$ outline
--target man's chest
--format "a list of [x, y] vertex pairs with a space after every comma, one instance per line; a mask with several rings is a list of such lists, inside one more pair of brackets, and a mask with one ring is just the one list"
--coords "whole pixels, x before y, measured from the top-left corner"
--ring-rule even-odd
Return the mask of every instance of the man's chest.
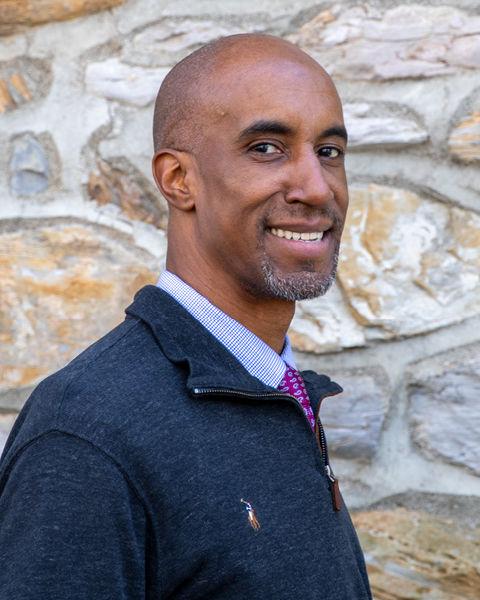
[[[160, 448], [149, 478], [149, 493], [153, 510], [151, 526], [155, 545], [155, 568], [161, 580], [169, 582], [167, 592], [174, 598], [329, 598], [368, 599], [356, 538], [345, 507], [339, 512], [333, 510], [330, 488], [312, 431], [294, 409], [288, 412], [250, 406], [237, 410], [217, 403], [209, 417], [197, 420], [193, 428], [189, 422], [184, 431], [184, 443], [180, 445], [176, 436]], [[318, 585], [325, 591], [318, 595]]]

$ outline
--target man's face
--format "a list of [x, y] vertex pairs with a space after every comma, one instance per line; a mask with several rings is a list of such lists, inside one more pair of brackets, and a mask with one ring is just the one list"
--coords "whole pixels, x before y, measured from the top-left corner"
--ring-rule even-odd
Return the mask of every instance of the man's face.
[[257, 298], [279, 298], [290, 301], [314, 297], [325, 293], [333, 280], [337, 261], [339, 244], [348, 204], [344, 159], [346, 147], [341, 106], [333, 85], [320, 68], [308, 61], [299, 61], [287, 56], [223, 67], [223, 71], [211, 93], [203, 139], [196, 153], [200, 187], [195, 209], [195, 232], [196, 242], [211, 273], [215, 273], [218, 285], [233, 285]]

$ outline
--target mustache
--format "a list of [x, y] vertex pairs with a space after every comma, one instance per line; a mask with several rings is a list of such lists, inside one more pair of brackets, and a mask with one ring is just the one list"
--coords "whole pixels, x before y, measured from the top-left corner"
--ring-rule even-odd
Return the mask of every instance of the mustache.
[[291, 205], [288, 210], [273, 210], [263, 218], [263, 228], [267, 227], [268, 223], [272, 221], [272, 217], [274, 216], [278, 218], [288, 220], [289, 218], [301, 220], [326, 219], [332, 223], [332, 229], [342, 229], [344, 222], [344, 220], [340, 213], [331, 206], [319, 207], [314, 207], [303, 205], [295, 206]]

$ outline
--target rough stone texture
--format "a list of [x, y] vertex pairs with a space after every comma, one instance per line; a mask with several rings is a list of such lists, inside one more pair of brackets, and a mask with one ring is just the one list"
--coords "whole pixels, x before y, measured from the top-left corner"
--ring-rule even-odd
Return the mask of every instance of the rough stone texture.
[[30, 196], [45, 191], [49, 184], [49, 170], [50, 172], [48, 157], [44, 148], [38, 139], [29, 132], [13, 140], [10, 164], [10, 185], [12, 193], [18, 196]]
[[451, 463], [465, 467], [480, 476], [480, 446], [479, 442], [480, 420], [480, 343], [455, 351], [440, 355], [422, 362], [412, 369], [408, 387], [409, 399], [409, 414], [413, 440], [430, 457], [443, 459]]
[[[257, 0], [250, 2], [238, 2], [238, 0], [169, 0], [161, 2], [152, 2], [152, 0], [135, 0], [135, 3], [127, 2], [116, 12], [119, 32], [124, 36], [138, 32], [159, 22], [180, 33], [192, 30], [192, 37], [199, 37], [206, 34], [202, 30], [208, 29], [208, 23], [212, 20], [218, 31], [230, 30], [236, 27], [250, 31], [256, 31], [260, 28], [280, 34], [293, 28], [292, 23], [303, 10], [318, 4], [316, 0], [302, 0], [294, 7], [285, 0]], [[201, 33], [196, 33], [196, 22]]]
[[19, 58], [0, 62], [0, 114], [17, 108], [34, 100], [38, 100], [47, 94], [49, 90], [51, 82], [51, 70], [49, 64], [43, 60], [21, 57]]
[[92, 167], [96, 168], [96, 164], [99, 157], [110, 164], [117, 164], [120, 148], [124, 151], [128, 148], [128, 162], [143, 176], [143, 180], [153, 183], [151, 162], [153, 153], [152, 128], [152, 107], [141, 110], [131, 105], [116, 103], [111, 115], [112, 125], [107, 135], [101, 129], [95, 136], [98, 140], [98, 146], [95, 148], [96, 152]]
[[424, 600], [428, 598], [439, 600], [477, 600], [480, 587], [480, 527], [472, 528], [460, 525], [455, 514], [448, 518], [431, 515], [421, 511], [398, 508], [389, 510], [375, 510], [357, 513], [353, 517], [366, 558], [373, 594], [376, 600]]
[[407, 190], [371, 184], [367, 186], [351, 186], [349, 212], [344, 233], [338, 271], [338, 286], [328, 293], [326, 297], [299, 303], [290, 331], [294, 347], [300, 351], [321, 353], [366, 345], [370, 340], [395, 338], [427, 332], [480, 313], [480, 217], [474, 213], [422, 197]]
[[344, 236], [339, 269], [339, 281], [357, 322], [365, 327], [367, 338], [388, 338], [400, 335], [418, 334], [478, 313], [480, 309], [479, 281], [480, 275], [480, 217], [474, 213], [446, 205], [405, 190], [375, 185], [355, 187], [351, 190], [351, 203]]
[[289, 332], [290, 339], [294, 347], [300, 351], [320, 353], [340, 350], [349, 347], [363, 346], [366, 342], [366, 337], [363, 329], [357, 322], [348, 307], [343, 300], [342, 294], [338, 286], [334, 285], [326, 297], [297, 303], [295, 314]]
[[154, 193], [153, 189], [145, 189], [152, 187], [144, 181], [142, 176], [129, 165], [117, 160], [118, 167], [113, 166], [105, 161], [99, 159], [97, 172], [91, 173], [88, 184], [89, 196], [101, 205], [111, 203], [119, 206], [125, 216], [133, 220], [138, 220], [151, 224], [160, 229], [166, 229], [168, 215], [166, 205], [160, 202], [158, 194]]
[[121, 62], [116, 58], [111, 58], [101, 62], [89, 64], [86, 70], [85, 81], [88, 91], [111, 100], [123, 101], [138, 106], [145, 106], [151, 103], [155, 98], [159, 87], [169, 68], [163, 68], [149, 69], [141, 67], [128, 65]]
[[419, 125], [414, 117], [388, 113], [393, 110], [366, 103], [346, 103], [344, 107], [344, 117], [349, 136], [349, 148], [363, 149], [368, 147], [381, 146], [391, 147], [417, 144], [425, 142], [429, 136], [427, 131]]
[[339, 4], [320, 12], [289, 38], [317, 57], [332, 75], [340, 78], [374, 80], [386, 80], [408, 78], [421, 78], [452, 74], [456, 68], [474, 69], [480, 67], [480, 16], [472, 15], [451, 6], [434, 7], [417, 4], [406, 4], [382, 10], [372, 3], [359, 5], [342, 10]]
[[23, 26], [31, 26], [49, 22], [69, 19], [106, 9], [121, 4], [124, 0], [38, 0], [34, 1], [30, 0], [3, 0], [0, 4], [0, 35], [9, 34]]
[[123, 319], [123, 310], [130, 302], [136, 290], [145, 284], [154, 282], [157, 275], [155, 260], [145, 252], [131, 247], [128, 239], [106, 228], [71, 219], [49, 222], [4, 222], [0, 229], [0, 334], [0, 390], [30, 385], [65, 363], [82, 349]]
[[334, 380], [341, 382], [344, 392], [340, 395], [326, 399], [322, 402], [321, 413], [321, 419], [327, 435], [329, 450], [333, 456], [350, 459], [371, 459], [378, 449], [383, 425], [388, 411], [390, 394], [387, 375], [382, 369], [363, 369], [359, 371], [351, 371], [345, 370], [328, 373]]
[[450, 135], [448, 142], [449, 149], [453, 156], [463, 162], [468, 163], [476, 161], [480, 161], [480, 111], [475, 111], [456, 124]]
[[261, 31], [265, 28], [257, 22], [248, 26], [235, 24], [230, 21], [218, 21], [211, 19], [195, 19], [187, 17], [179, 19], [165, 19], [146, 28], [128, 39], [123, 49], [122, 56], [125, 61], [147, 67], [162, 66], [170, 66], [201, 46], [219, 37], [239, 33], [245, 33], [255, 31]]
[[27, 41], [26, 36], [22, 35], [11, 35], [13, 36], [3, 37], [0, 44], [0, 61], [8, 61], [13, 59], [19, 56], [25, 55], [27, 51]]

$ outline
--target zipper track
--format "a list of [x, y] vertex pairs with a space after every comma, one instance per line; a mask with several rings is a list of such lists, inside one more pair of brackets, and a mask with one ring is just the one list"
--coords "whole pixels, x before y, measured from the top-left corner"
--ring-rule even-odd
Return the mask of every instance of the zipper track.
[[[286, 400], [294, 404], [300, 410], [309, 429], [311, 431], [310, 423], [297, 399], [288, 394], [279, 394], [275, 392], [255, 393], [237, 391], [226, 388], [194, 388], [193, 392], [197, 395], [206, 395], [223, 394], [236, 397], [244, 397], [252, 399], [265, 398], [271, 399]], [[331, 468], [329, 462], [328, 452], [325, 433], [319, 415], [321, 403], [324, 398], [320, 398], [315, 421], [315, 429], [318, 430], [318, 435], [315, 436], [321, 453], [325, 471], [331, 482], [335, 479]]]
[[[335, 476], [330, 466], [325, 434], [319, 415], [322, 401], [327, 396], [323, 396], [319, 401], [315, 423], [315, 437], [322, 456], [325, 474], [329, 481], [329, 485], [332, 499], [333, 510], [337, 512], [341, 510], [341, 498], [338, 481]], [[275, 392], [255, 393], [238, 391], [222, 388], [194, 388], [193, 390], [196, 395], [222, 394], [235, 397], [244, 397], [252, 399], [264, 398], [282, 400], [286, 400], [292, 403], [300, 410], [310, 431], [311, 429], [310, 423], [297, 399], [288, 394], [280, 394]]]
[[[319, 401], [315, 423], [315, 436], [317, 444], [322, 456], [325, 474], [329, 481], [329, 485], [332, 499], [333, 510], [337, 512], [341, 510], [341, 499], [338, 481], [334, 475], [329, 463], [328, 453], [325, 434], [319, 415], [322, 401], [327, 396], [323, 396]], [[236, 397], [244, 397], [252, 399], [264, 398], [282, 400], [286, 400], [292, 403], [300, 410], [309, 429], [311, 431], [310, 423], [297, 399], [288, 394], [280, 394], [275, 392], [255, 393], [244, 392], [221, 388], [194, 388], [193, 392], [197, 395], [221, 394]]]

